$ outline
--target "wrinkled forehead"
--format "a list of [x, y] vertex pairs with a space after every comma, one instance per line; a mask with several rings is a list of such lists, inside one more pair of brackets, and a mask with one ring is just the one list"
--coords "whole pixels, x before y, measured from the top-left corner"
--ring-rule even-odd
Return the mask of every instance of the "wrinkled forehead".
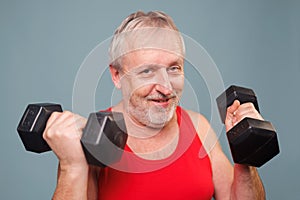
[[183, 67], [184, 63], [184, 59], [180, 56], [177, 54], [170, 53], [170, 52], [158, 49], [145, 49], [141, 50], [137, 50], [129, 53], [123, 56], [122, 57], [121, 61], [122, 65], [122, 68], [126, 68], [127, 70], [130, 68], [142, 67], [149, 66], [154, 66], [165, 67], [178, 65]]
[[118, 59], [130, 53], [135, 52], [141, 50], [159, 50], [163, 51], [168, 52], [182, 58], [184, 57], [185, 52], [183, 40], [179, 32], [177, 31], [165, 28], [150, 27], [146, 28], [141, 28], [118, 34], [118, 43], [115, 49], [114, 56], [113, 60]]

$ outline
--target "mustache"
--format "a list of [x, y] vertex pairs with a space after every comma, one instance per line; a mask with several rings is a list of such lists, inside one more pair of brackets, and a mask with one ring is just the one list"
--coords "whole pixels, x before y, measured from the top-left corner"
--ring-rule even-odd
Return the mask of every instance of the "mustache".
[[146, 98], [146, 100], [159, 99], [170, 99], [175, 98], [178, 96], [174, 93], [173, 93], [169, 95], [160, 94], [156, 94], [148, 95]]

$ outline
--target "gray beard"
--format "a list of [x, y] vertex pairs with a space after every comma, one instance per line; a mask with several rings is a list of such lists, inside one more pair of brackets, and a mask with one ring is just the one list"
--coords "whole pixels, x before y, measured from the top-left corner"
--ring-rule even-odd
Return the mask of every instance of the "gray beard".
[[167, 108], [158, 107], [158, 106], [147, 107], [147, 105], [143, 105], [136, 107], [133, 106], [131, 102], [129, 102], [128, 113], [135, 119], [142, 124], [150, 128], [157, 129], [163, 128], [167, 122], [169, 122], [172, 118], [175, 112], [177, 104], [175, 101], [172, 106]]

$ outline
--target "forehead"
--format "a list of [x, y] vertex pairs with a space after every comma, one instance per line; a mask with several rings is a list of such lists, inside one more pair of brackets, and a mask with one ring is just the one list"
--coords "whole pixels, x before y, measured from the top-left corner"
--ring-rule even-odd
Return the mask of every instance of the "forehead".
[[131, 56], [137, 52], [143, 51], [140, 53], [136, 53], [140, 55], [134, 55], [139, 56], [145, 52], [147, 53], [149, 49], [154, 51], [155, 50], [161, 50], [172, 53], [179, 56], [183, 57], [185, 53], [183, 40], [180, 33], [176, 31], [169, 29], [154, 27], [144, 27], [146, 28], [141, 28], [121, 33], [116, 36], [118, 38], [114, 49], [114, 53], [112, 59], [113, 60], [121, 59], [126, 56], [126, 57]]
[[175, 53], [164, 50], [158, 49], [143, 49], [141, 50], [137, 50], [133, 52], [131, 52], [123, 56], [122, 61], [123, 68], [124, 67], [136, 67], [148, 64], [154, 64], [166, 66], [174, 65], [176, 64], [183, 65], [183, 56]]

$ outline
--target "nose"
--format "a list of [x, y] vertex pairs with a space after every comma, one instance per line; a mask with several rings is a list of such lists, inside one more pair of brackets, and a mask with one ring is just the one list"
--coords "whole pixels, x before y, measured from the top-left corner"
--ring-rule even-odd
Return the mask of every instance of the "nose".
[[155, 89], [165, 95], [169, 95], [172, 94], [172, 88], [173, 90], [169, 76], [165, 68], [163, 68], [159, 70], [159, 73], [157, 73], [155, 79], [156, 77], [156, 81]]

